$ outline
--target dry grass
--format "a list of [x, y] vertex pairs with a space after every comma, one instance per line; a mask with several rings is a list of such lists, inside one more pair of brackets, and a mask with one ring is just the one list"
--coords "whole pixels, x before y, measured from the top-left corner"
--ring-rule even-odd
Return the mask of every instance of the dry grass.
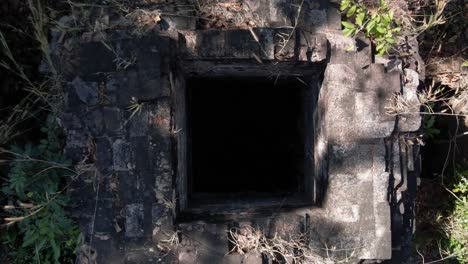
[[250, 27], [260, 27], [265, 25], [265, 18], [262, 18], [252, 11], [250, 6], [242, 1], [221, 2], [213, 0], [209, 1], [203, 1], [202, 3], [198, 2], [196, 6], [196, 12], [198, 17], [202, 18], [204, 28], [241, 28], [246, 29]]
[[444, 14], [444, 10], [449, 2], [449, 0], [435, 0], [430, 2], [430, 9], [432, 10], [430, 14], [418, 15], [412, 16], [410, 19], [413, 25], [412, 26], [413, 30], [413, 34], [417, 36], [431, 28], [444, 24], [446, 22], [446, 18]]
[[[390, 99], [385, 107], [387, 115], [393, 115], [391, 116], [412, 114], [433, 115], [446, 115], [457, 116], [467, 118], [468, 114], [460, 111], [460, 106], [468, 105], [468, 94], [467, 96], [468, 87], [467, 87], [454, 91], [450, 89], [446, 89], [444, 86], [438, 85], [433, 81], [428, 87], [417, 94], [419, 103], [415, 104], [415, 102], [408, 99], [400, 93], [396, 93], [393, 98]], [[435, 110], [433, 107], [437, 105], [439, 109]], [[423, 109], [421, 112], [421, 106]]]
[[242, 228], [233, 228], [229, 230], [229, 240], [234, 246], [230, 253], [237, 253], [241, 254], [252, 253], [263, 254], [274, 260], [283, 261], [287, 263], [310, 263], [325, 264], [332, 263], [347, 263], [358, 258], [358, 253], [362, 247], [348, 249], [332, 247], [327, 245], [320, 249], [313, 249], [308, 245], [309, 238], [306, 234], [291, 235], [286, 239], [277, 234], [272, 237], [267, 237], [261, 230], [250, 227], [244, 227]]
[[175, 209], [176, 206], [174, 201], [173, 200], [166, 197], [163, 192], [158, 190], [155, 187], [154, 192], [155, 190], [155, 196], [157, 201], [161, 204], [168, 209]]
[[82, 244], [78, 250], [77, 255], [77, 259], [76, 263], [87, 264], [97, 264], [97, 252], [90, 246], [86, 244]]
[[44, 8], [39, 0], [29, 0], [28, 5], [31, 14], [30, 21], [33, 26], [33, 41], [37, 41], [40, 51], [47, 66], [48, 74], [41, 83], [34, 82], [30, 78], [24, 71], [22, 65], [19, 64], [11, 50], [4, 35], [0, 31], [0, 49], [4, 54], [6, 59], [0, 62], [0, 67], [4, 68], [20, 78], [25, 85], [22, 89], [28, 94], [17, 104], [11, 109], [1, 109], [6, 112], [0, 120], [0, 145], [5, 144], [24, 132], [18, 128], [28, 120], [36, 117], [41, 111], [60, 112], [61, 106], [63, 99], [62, 83], [60, 75], [58, 74], [51, 56], [51, 52], [49, 48], [48, 35], [45, 31], [47, 24], [47, 18]]
[[163, 254], [164, 255], [160, 256], [161, 259], [165, 257], [170, 254], [173, 250], [177, 249], [181, 241], [180, 242], [180, 238], [181, 232], [177, 230], [175, 231], [161, 231], [161, 237], [158, 241], [154, 241], [154, 242], [156, 246]]

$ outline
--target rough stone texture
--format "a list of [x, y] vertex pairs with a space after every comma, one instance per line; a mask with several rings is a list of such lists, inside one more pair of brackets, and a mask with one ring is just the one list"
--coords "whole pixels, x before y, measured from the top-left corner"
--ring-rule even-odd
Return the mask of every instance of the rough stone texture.
[[[287, 3], [300, 1], [266, 0], [249, 2], [249, 8], [261, 18], [260, 27], [248, 28], [198, 30], [194, 17], [163, 17], [164, 30], [149, 33], [145, 37], [132, 38], [122, 31], [106, 32], [106, 41], [116, 50], [112, 52], [95, 38], [71, 38], [53, 45], [60, 47], [56, 55], [65, 60], [61, 62], [66, 80], [66, 101], [62, 122], [67, 132], [66, 153], [84, 173], [73, 183], [71, 192], [78, 207], [75, 212], [88, 245], [95, 249], [100, 263], [269, 263], [273, 260], [251, 251], [244, 255], [226, 254], [232, 249], [227, 232], [232, 228], [256, 227], [270, 237], [277, 233], [287, 239], [289, 235], [304, 233], [309, 239], [308, 244], [323, 256], [316, 261], [323, 261], [327, 255], [339, 259], [352, 248], [356, 259], [383, 260], [392, 258], [392, 249], [411, 240], [406, 236], [400, 243], [400, 237], [407, 233], [401, 232], [399, 223], [411, 221], [412, 204], [400, 202], [411, 198], [408, 190], [413, 188], [412, 180], [417, 174], [417, 150], [399, 144], [404, 141], [397, 133], [418, 130], [420, 122], [419, 114], [402, 115], [396, 128], [396, 117], [387, 115], [385, 107], [398, 91], [411, 102], [417, 103], [415, 72], [406, 72], [412, 79], [402, 87], [400, 74], [372, 61], [370, 43], [363, 38], [351, 39], [342, 36], [339, 11], [327, 1], [304, 1], [294, 32], [288, 27], [295, 26], [298, 7]], [[292, 65], [315, 82], [312, 97], [316, 104], [310, 121], [313, 125], [314, 136], [308, 156], [313, 162], [315, 193], [311, 200], [316, 205], [293, 209], [269, 211], [265, 214], [253, 214], [248, 210], [238, 210], [218, 220], [214, 211], [202, 220], [181, 221], [180, 214], [187, 206], [187, 198], [179, 193], [187, 190], [183, 161], [187, 161], [187, 136], [185, 84], [187, 75], [224, 76], [229, 73], [241, 76], [295, 75], [294, 71], [281, 73], [277, 65]], [[168, 3], [153, 5], [165, 12], [175, 12], [181, 7]], [[326, 247], [335, 247], [336, 252], [326, 251]], [[348, 52], [350, 44], [355, 48]], [[317, 77], [323, 73], [323, 80]]]
[[401, 95], [403, 100], [408, 105], [408, 109], [404, 112], [408, 112], [401, 115], [400, 116], [399, 128], [401, 132], [413, 132], [417, 131], [420, 127], [422, 122], [422, 118], [419, 113], [421, 110], [421, 106], [418, 97], [417, 92], [419, 85], [419, 77], [418, 73], [411, 69], [405, 69], [404, 74], [405, 72], [406, 82], [403, 87], [403, 91]]

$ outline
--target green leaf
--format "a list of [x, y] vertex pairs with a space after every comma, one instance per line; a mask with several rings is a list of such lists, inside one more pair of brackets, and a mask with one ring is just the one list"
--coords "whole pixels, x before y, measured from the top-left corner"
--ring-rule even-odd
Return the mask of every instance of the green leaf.
[[433, 116], [431, 116], [428, 120], [427, 118], [426, 125], [425, 123], [426, 128], [430, 128], [434, 125], [435, 121], [435, 117]]
[[377, 45], [376, 50], [378, 51], [382, 50], [385, 45], [385, 42], [382, 42]]
[[385, 39], [387, 43], [394, 44], [397, 42], [392, 38], [387, 38]]
[[348, 0], [345, 0], [341, 1], [340, 7], [340, 11], [344, 11], [345, 9], [349, 7], [350, 3], [350, 1]]
[[363, 12], [362, 13], [358, 13], [356, 16], [356, 24], [360, 27], [362, 27], [364, 21], [365, 15]]
[[342, 24], [345, 28], [354, 29], [355, 27], [355, 25], [349, 22], [345, 21], [343, 21]]
[[382, 49], [378, 52], [377, 56], [380, 57], [384, 55], [385, 51], [386, 50]]
[[27, 247], [35, 243], [36, 243], [37, 240], [39, 236], [38, 234], [34, 232], [34, 233], [29, 232], [27, 233], [26, 234], [23, 243], [22, 242], [22, 247]]
[[59, 261], [58, 260], [60, 257], [60, 249], [57, 245], [55, 241], [56, 240], [50, 240], [53, 251], [55, 261]]
[[382, 16], [383, 20], [387, 25], [391, 23], [391, 19], [389, 15], [385, 14], [383, 15]]
[[376, 24], [375, 20], [371, 20], [366, 26], [366, 28], [367, 32], [371, 32], [374, 28]]
[[357, 8], [357, 5], [353, 5], [348, 11], [346, 15], [348, 17], [352, 17], [350, 16], [354, 15], [355, 12]]
[[386, 32], [385, 28], [381, 27], [382, 26], [377, 26], [376, 29], [378, 32], [384, 34]]
[[378, 14], [375, 18], [376, 23], [379, 24], [381, 23], [381, 16], [379, 15]]
[[343, 30], [343, 32], [344, 36], [348, 37], [352, 35], [354, 32], [354, 30], [353, 29], [349, 29], [347, 28]]
[[350, 36], [353, 37], [359, 32], [358, 29], [354, 28], [355, 29], [345, 29], [344, 32], [344, 36], [348, 36], [346, 37]]
[[385, 40], [385, 37], [377, 37], [379, 38], [375, 38], [375, 41], [379, 43]]

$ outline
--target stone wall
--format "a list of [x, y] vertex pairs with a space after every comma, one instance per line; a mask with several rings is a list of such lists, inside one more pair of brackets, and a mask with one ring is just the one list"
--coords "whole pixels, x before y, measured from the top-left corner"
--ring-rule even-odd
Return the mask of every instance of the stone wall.
[[[83, 173], [72, 185], [72, 193], [77, 206], [74, 211], [91, 252], [99, 263], [264, 263], [273, 257], [253, 251], [242, 254], [227, 254], [232, 248], [227, 230], [246, 230], [250, 227], [261, 230], [267, 237], [306, 234], [306, 244], [317, 253], [317, 262], [347, 258], [351, 261], [360, 259], [383, 260], [392, 258], [392, 248], [398, 248], [401, 236], [409, 233], [395, 228], [405, 221], [411, 221], [412, 199], [407, 190], [413, 188], [417, 174], [417, 151], [406, 143], [408, 133], [418, 129], [421, 121], [418, 114], [399, 117], [387, 115], [386, 107], [396, 93], [401, 92], [409, 98], [415, 98], [416, 84], [402, 82], [398, 69], [391, 70], [387, 65], [374, 63], [369, 43], [364, 39], [350, 39], [342, 36], [339, 11], [328, 1], [304, 1], [302, 5], [291, 5], [287, 0], [248, 1], [247, 18], [262, 18], [245, 26], [227, 24], [220, 28], [202, 29], [209, 26], [189, 16], [164, 16], [164, 11], [178, 9], [178, 5], [168, 3], [151, 6], [161, 11], [162, 26], [137, 36], [132, 35], [134, 28], [86, 34], [61, 40], [55, 39], [55, 56], [60, 59], [61, 71], [66, 81], [66, 99], [62, 123], [67, 133], [66, 153]], [[285, 210], [281, 207], [259, 216], [242, 211], [223, 219], [207, 216], [202, 220], [182, 221], [179, 216], [188, 202], [181, 193], [184, 189], [187, 132], [184, 88], [187, 76], [264, 75], [278, 72], [278, 65], [288, 65], [286, 75], [300, 73], [317, 81], [312, 97], [317, 103], [313, 116], [314, 139], [310, 159], [314, 162], [315, 205]]]

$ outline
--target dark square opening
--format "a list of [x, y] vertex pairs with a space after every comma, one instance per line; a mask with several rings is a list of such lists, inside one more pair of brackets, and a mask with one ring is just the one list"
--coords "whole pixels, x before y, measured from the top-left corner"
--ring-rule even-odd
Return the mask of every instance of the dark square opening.
[[305, 192], [304, 172], [305, 168], [304, 127], [304, 94], [307, 86], [297, 78], [271, 79], [264, 77], [238, 77], [236, 78], [191, 78], [187, 80], [188, 102], [187, 114], [189, 127], [189, 140], [188, 193], [189, 203], [201, 198], [220, 200], [226, 199], [249, 200], [265, 197], [277, 197]]

